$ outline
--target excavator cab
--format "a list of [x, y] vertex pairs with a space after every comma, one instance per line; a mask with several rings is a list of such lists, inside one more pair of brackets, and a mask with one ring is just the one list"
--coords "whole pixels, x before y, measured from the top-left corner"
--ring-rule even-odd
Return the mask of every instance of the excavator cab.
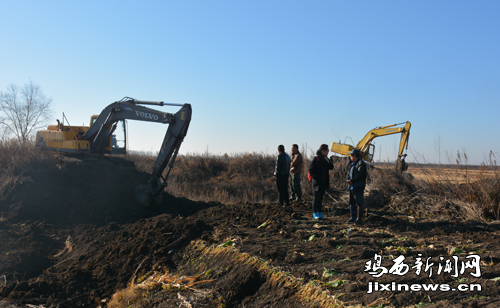
[[375, 145], [373, 144], [369, 144], [369, 146], [364, 154], [364, 158], [363, 159], [367, 161], [373, 161], [374, 153], [375, 149]]
[[126, 154], [127, 148], [126, 131], [126, 121], [124, 120], [120, 120], [115, 123], [112, 128], [111, 143], [111, 154]]
[[[109, 140], [101, 141], [106, 144], [103, 145], [104, 149], [103, 152], [110, 154], [126, 154], [127, 150], [127, 131], [126, 120], [117, 120], [109, 129]], [[99, 115], [92, 115], [90, 121], [89, 129], [95, 123]]]

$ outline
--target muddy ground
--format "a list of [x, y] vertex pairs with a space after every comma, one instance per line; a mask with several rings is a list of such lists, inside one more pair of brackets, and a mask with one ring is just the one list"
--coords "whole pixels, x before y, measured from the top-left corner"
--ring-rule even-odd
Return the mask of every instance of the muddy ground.
[[[332, 208], [329, 196], [324, 221], [313, 221], [308, 197], [302, 204], [294, 204], [292, 209], [284, 209], [275, 204], [246, 204], [226, 205], [193, 201], [165, 194], [162, 205], [155, 209], [141, 209], [133, 203], [131, 194], [135, 186], [146, 183], [149, 175], [107, 162], [88, 163], [75, 160], [62, 162], [57, 166], [41, 166], [6, 186], [0, 201], [0, 307], [105, 307], [113, 304], [112, 297], [115, 292], [150, 280], [168, 272], [171, 283], [155, 283], [144, 287], [136, 306], [151, 307], [325, 307], [333, 306], [410, 307], [500, 307], [500, 264], [500, 226], [498, 222], [420, 220], [379, 208], [370, 208], [368, 220], [363, 226], [348, 224], [348, 206]], [[344, 192], [330, 192], [332, 199], [346, 199]], [[379, 269], [372, 267], [380, 255], [381, 261]], [[438, 290], [426, 292], [425, 288], [436, 286]], [[417, 276], [419, 260], [424, 264]], [[133, 302], [129, 300], [120, 304], [125, 307]], [[459, 288], [474, 288], [468, 291], [453, 290]], [[122, 295], [113, 297], [115, 304], [122, 297]]]

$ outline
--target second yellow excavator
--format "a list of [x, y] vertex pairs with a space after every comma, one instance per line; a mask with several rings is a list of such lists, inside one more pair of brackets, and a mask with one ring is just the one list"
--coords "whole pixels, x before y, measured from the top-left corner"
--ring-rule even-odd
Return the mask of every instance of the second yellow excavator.
[[402, 123], [379, 127], [377, 127], [369, 131], [358, 143], [355, 147], [351, 145], [334, 142], [331, 147], [331, 151], [340, 154], [348, 156], [353, 149], [358, 149], [361, 153], [362, 159], [369, 162], [373, 161], [375, 145], [371, 143], [376, 137], [401, 133], [401, 136], [398, 154], [395, 167], [396, 171], [404, 172], [409, 168], [405, 160], [407, 154], [402, 152], [407, 150], [411, 124], [411, 123], [407, 121]]

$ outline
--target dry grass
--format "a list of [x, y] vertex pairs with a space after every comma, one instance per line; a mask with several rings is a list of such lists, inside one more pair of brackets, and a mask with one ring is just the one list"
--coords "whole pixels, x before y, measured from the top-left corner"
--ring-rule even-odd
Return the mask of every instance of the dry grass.
[[[456, 164], [448, 165], [412, 164], [408, 172], [402, 175], [393, 171], [393, 165], [379, 165], [369, 170], [367, 203], [369, 207], [386, 207], [390, 210], [422, 218], [474, 220], [500, 219], [500, 169], [496, 164], [496, 157], [491, 152], [487, 163], [476, 166], [467, 165], [466, 154], [457, 153]], [[182, 196], [201, 201], [215, 201], [228, 204], [241, 202], [258, 203], [276, 203], [277, 195], [273, 174], [276, 156], [254, 153], [244, 153], [244, 154], [216, 156], [212, 155], [188, 155], [179, 157], [170, 176], [168, 192], [176, 196]], [[331, 188], [338, 191], [346, 191], [347, 159], [337, 158], [334, 163], [334, 169], [331, 173]], [[137, 155], [128, 157], [136, 162], [136, 166], [149, 173], [155, 157], [146, 155]], [[307, 171], [311, 157], [305, 157], [305, 171], [302, 175], [302, 185], [305, 201], [312, 200], [312, 192], [307, 177]], [[346, 201], [345, 197], [338, 201], [338, 206], [345, 206]]]
[[381, 207], [387, 206], [392, 210], [424, 218], [472, 220], [500, 220], [500, 169], [496, 164], [496, 160], [492, 152], [488, 164], [484, 163], [478, 166], [463, 164], [459, 153], [456, 165], [443, 165], [417, 164], [411, 165], [406, 175], [401, 175], [392, 171], [392, 166], [383, 166], [373, 171], [371, 187], [375, 202]]
[[[184, 155], [177, 157], [174, 167], [169, 175], [167, 192], [175, 196], [181, 196], [200, 201], [216, 201], [224, 203], [253, 202], [268, 203], [275, 200], [273, 173], [274, 169], [274, 157], [252, 153], [246, 153], [239, 155], [210, 156], [206, 155]], [[151, 172], [155, 157], [147, 154], [134, 154], [127, 155], [127, 159], [134, 161], [137, 169], [147, 173]]]
[[[304, 279], [293, 276], [290, 272], [284, 271], [279, 267], [271, 266], [267, 260], [245, 253], [241, 253], [235, 246], [227, 247], [223, 245], [214, 245], [206, 246], [204, 242], [200, 241], [195, 241], [190, 244], [189, 250], [196, 252], [191, 258], [193, 263], [199, 262], [201, 256], [211, 259], [221, 258], [235, 265], [250, 266], [256, 269], [263, 276], [268, 278], [272, 286], [277, 287], [285, 287], [294, 289], [296, 300], [315, 307], [345, 307], [344, 303], [331, 294], [325, 282], [317, 280], [304, 281]], [[206, 267], [205, 263], [200, 263], [200, 269]]]
[[[458, 153], [455, 164], [442, 165], [412, 164], [405, 176], [392, 171], [393, 165], [370, 167], [367, 191], [367, 207], [386, 207], [390, 210], [400, 212], [417, 217], [442, 219], [481, 220], [500, 219], [500, 168], [497, 164], [495, 155], [491, 152], [485, 163], [478, 166], [467, 165], [467, 154]], [[184, 197], [198, 201], [214, 201], [226, 204], [243, 203], [275, 203], [277, 199], [277, 191], [273, 175], [276, 156], [259, 153], [244, 153], [218, 156], [203, 154], [179, 155], [168, 180], [167, 192], [178, 197]], [[36, 148], [30, 144], [22, 145], [15, 141], [0, 141], [0, 197], [5, 196], [23, 177], [39, 170], [53, 170], [57, 173], [61, 163], [61, 154]], [[331, 188], [340, 191], [346, 191], [345, 180], [348, 172], [346, 159], [338, 158], [334, 163], [335, 167], [331, 174]], [[150, 154], [128, 154], [126, 158], [133, 161], [139, 171], [150, 173], [157, 156]], [[302, 176], [302, 187], [305, 201], [309, 202], [312, 198], [311, 186], [307, 179], [307, 171], [311, 157], [304, 157], [305, 164]], [[346, 206], [345, 197], [336, 202], [341, 206]]]
[[[491, 179], [495, 178], [500, 170], [493, 166], [479, 165], [481, 166], [469, 166], [466, 168], [460, 165], [449, 165], [415, 164], [410, 167], [409, 173], [417, 180], [421, 180], [429, 182], [448, 182], [456, 184], [464, 184], [468, 182], [472, 182], [485, 179]], [[392, 170], [393, 166], [386, 164], [378, 166], [378, 167], [385, 170]]]
[[58, 160], [58, 154], [53, 152], [40, 150], [30, 143], [27, 143], [23, 145], [19, 142], [14, 140], [0, 140], [0, 196], [5, 195], [18, 181], [23, 180], [24, 175], [30, 172], [35, 172], [42, 167], [57, 168]]
[[[200, 201], [214, 201], [226, 204], [242, 203], [262, 203], [267, 204], [277, 202], [277, 192], [275, 180], [273, 175], [277, 156], [258, 153], [243, 153], [239, 154], [217, 156], [213, 155], [183, 155], [178, 157], [168, 179], [167, 192], [177, 197], [188, 197], [193, 200]], [[331, 174], [332, 188], [338, 190], [345, 189], [346, 172], [347, 160], [338, 158], [334, 163], [335, 167]], [[141, 153], [143, 154], [128, 154], [126, 158], [134, 162], [139, 171], [150, 173], [155, 159], [151, 154]], [[312, 200], [312, 191], [310, 183], [307, 178], [307, 172], [311, 158], [304, 157], [304, 171], [301, 180], [304, 199]]]
[[163, 304], [173, 307], [217, 307], [218, 300], [213, 298], [213, 290], [207, 289], [199, 289], [194, 287], [195, 285], [207, 282], [211, 282], [213, 280], [200, 280], [200, 276], [181, 276], [172, 274], [168, 272], [162, 273], [158, 272], [154, 272], [148, 277], [141, 278], [142, 281], [130, 284], [127, 288], [120, 290], [112, 295], [111, 299], [107, 306], [109, 308], [132, 307], [151, 307], [156, 297], [162, 297]]

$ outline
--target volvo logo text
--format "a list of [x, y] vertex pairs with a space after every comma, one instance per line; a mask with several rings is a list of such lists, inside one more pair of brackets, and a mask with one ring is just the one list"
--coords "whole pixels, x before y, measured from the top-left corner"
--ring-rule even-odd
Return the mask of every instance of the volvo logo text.
[[144, 112], [136, 111], [134, 112], [136, 112], [136, 116], [139, 116], [147, 119], [158, 120], [158, 115], [153, 114]]

